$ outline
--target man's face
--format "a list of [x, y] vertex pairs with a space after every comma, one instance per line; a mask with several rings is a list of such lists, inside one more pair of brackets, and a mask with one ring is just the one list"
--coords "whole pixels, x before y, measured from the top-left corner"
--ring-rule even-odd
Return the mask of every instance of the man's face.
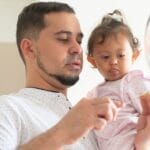
[[75, 15], [70, 13], [62, 12], [60, 13], [51, 13], [45, 16], [45, 22], [47, 26], [40, 32], [38, 39], [33, 42], [35, 54], [36, 54], [35, 65], [37, 69], [37, 72], [41, 74], [39, 75], [47, 82], [51, 82], [52, 78], [53, 79], [64, 85], [69, 86], [73, 85], [79, 78], [79, 75], [82, 69], [83, 58], [82, 54], [82, 50], [80, 45], [82, 41], [82, 35], [79, 23]]

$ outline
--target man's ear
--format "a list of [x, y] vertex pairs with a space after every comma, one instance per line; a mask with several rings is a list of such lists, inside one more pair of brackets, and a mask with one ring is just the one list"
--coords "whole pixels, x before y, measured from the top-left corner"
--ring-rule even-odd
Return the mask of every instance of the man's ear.
[[132, 60], [133, 62], [137, 59], [141, 52], [140, 50], [136, 49], [133, 53]]
[[93, 56], [88, 55], [87, 58], [88, 62], [89, 62], [94, 66], [92, 67], [97, 68], [97, 66], [95, 62], [95, 58], [94, 60]]
[[33, 47], [33, 41], [29, 39], [25, 38], [23, 39], [22, 40], [20, 44], [20, 47], [24, 58], [25, 60], [28, 59], [34, 59], [35, 57], [35, 53]]

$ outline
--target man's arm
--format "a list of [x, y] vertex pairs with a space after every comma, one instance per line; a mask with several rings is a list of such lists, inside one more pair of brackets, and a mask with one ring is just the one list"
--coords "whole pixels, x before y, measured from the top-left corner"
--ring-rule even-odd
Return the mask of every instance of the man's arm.
[[142, 113], [139, 118], [138, 123], [137, 130], [137, 134], [135, 138], [135, 142], [136, 150], [149, 150], [150, 148], [150, 93], [147, 93], [143, 95], [139, 98], [141, 98], [141, 102], [142, 108], [143, 109]]
[[121, 106], [122, 108], [122, 103], [120, 102], [113, 102], [109, 99], [108, 98], [94, 99], [87, 99], [83, 98], [79, 103], [73, 107], [59, 123], [52, 128], [51, 129], [32, 140], [28, 143], [24, 145], [20, 146], [20, 150], [49, 150], [49, 149], [54, 150], [58, 150], [63, 149], [63, 146], [66, 145], [75, 143], [78, 139], [86, 134], [91, 130], [94, 129], [98, 129], [102, 130], [105, 125], [106, 125], [107, 121], [111, 121], [115, 119], [118, 111]]
[[61, 134], [61, 130], [59, 130], [57, 126], [55, 126], [53, 127], [46, 132], [42, 134], [30, 141], [30, 142], [19, 147], [17, 148], [20, 150], [50, 150], [48, 149], [55, 150], [60, 150], [62, 149], [64, 145], [63, 140], [64, 140], [64, 136], [62, 132]]

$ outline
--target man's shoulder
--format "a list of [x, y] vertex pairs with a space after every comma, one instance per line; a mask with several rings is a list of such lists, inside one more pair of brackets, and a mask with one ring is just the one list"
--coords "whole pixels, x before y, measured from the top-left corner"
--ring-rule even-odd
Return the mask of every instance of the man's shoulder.
[[9, 103], [9, 102], [14, 100], [17, 99], [16, 95], [14, 94], [8, 94], [6, 95], [0, 95], [0, 103]]
[[3, 112], [9, 113], [16, 112], [17, 112], [17, 111], [20, 107], [22, 102], [23, 102], [17, 95], [13, 94], [9, 94], [7, 95], [0, 95], [0, 113]]
[[9, 95], [0, 95], [0, 104], [9, 104], [9, 102], [10, 102], [12, 98], [11, 94], [7, 94]]

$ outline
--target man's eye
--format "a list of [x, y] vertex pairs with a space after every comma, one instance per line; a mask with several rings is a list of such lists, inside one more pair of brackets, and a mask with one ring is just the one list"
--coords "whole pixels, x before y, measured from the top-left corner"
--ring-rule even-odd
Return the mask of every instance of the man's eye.
[[59, 38], [58, 40], [64, 42], [68, 42], [70, 40], [68, 39]]

